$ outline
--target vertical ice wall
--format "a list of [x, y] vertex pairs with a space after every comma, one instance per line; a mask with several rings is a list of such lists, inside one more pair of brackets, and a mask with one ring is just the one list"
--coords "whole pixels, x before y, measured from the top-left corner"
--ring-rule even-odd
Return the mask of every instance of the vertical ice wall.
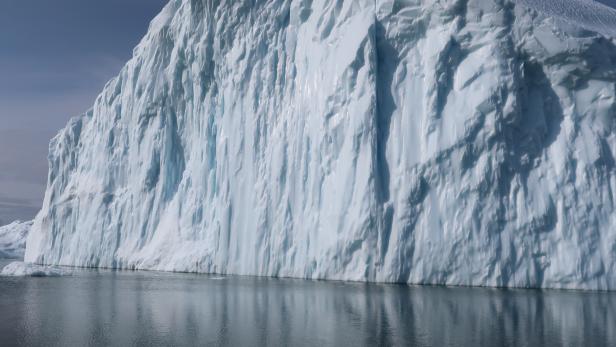
[[240, 1], [174, 0], [161, 12], [119, 76], [107, 85], [90, 112], [73, 120], [51, 143], [49, 183], [45, 201], [28, 241], [26, 260], [36, 263], [414, 283], [616, 289], [616, 239], [614, 215], [614, 104], [616, 73], [616, 47], [612, 40], [586, 31], [558, 26], [554, 21], [507, 0], [456, 0], [356, 1], [302, 0]]

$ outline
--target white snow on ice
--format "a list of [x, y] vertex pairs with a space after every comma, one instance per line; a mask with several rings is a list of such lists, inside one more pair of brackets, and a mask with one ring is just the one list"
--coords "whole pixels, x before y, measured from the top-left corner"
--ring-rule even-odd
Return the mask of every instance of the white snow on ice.
[[616, 9], [596, 1], [592, 0], [516, 0], [519, 2], [550, 16], [564, 20], [570, 23], [587, 29], [605, 34], [605, 35], [616, 36]]

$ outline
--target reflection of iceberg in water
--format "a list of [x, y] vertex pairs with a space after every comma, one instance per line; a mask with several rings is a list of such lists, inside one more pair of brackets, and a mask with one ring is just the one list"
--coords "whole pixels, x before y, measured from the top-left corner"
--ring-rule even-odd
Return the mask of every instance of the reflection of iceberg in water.
[[[616, 345], [616, 296], [612, 293], [598, 293], [422, 287], [313, 282], [229, 277], [219, 280], [211, 280], [203, 276], [165, 275], [133, 273], [112, 273], [106, 275], [78, 276], [42, 281], [25, 281], [10, 289], [24, 294], [11, 293], [0, 298], [20, 298], [11, 303], [11, 313], [17, 316], [14, 322], [18, 328], [36, 327], [22, 333], [34, 344], [40, 341], [62, 345], [84, 345], [91, 342], [112, 345], [183, 345], [193, 341], [201, 341], [205, 345], [333, 345], [368, 346], [383, 345], [457, 346], [500, 346], [517, 345], [524, 340], [528, 346], [550, 345], [587, 346]], [[53, 322], [43, 321], [55, 315]], [[64, 332], [60, 336], [52, 330]]]

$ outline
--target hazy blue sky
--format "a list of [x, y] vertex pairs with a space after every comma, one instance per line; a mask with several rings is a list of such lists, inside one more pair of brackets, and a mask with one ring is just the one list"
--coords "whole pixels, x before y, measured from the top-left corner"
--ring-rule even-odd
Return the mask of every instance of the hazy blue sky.
[[42, 202], [47, 170], [47, 150], [49, 141], [70, 117], [81, 114], [91, 106], [96, 96], [108, 80], [117, 74], [124, 63], [130, 58], [133, 48], [147, 30], [149, 21], [157, 14], [167, 1], [160, 0], [0, 0], [0, 221], [7, 222], [17, 218], [32, 218]]

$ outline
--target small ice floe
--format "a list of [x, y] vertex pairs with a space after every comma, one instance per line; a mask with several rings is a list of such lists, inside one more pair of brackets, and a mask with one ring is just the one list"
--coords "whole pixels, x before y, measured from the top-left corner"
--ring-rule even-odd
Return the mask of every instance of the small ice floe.
[[53, 277], [68, 276], [73, 273], [65, 269], [54, 266], [45, 266], [32, 264], [21, 262], [13, 262], [8, 265], [4, 267], [0, 273], [0, 276], [21, 277]]

